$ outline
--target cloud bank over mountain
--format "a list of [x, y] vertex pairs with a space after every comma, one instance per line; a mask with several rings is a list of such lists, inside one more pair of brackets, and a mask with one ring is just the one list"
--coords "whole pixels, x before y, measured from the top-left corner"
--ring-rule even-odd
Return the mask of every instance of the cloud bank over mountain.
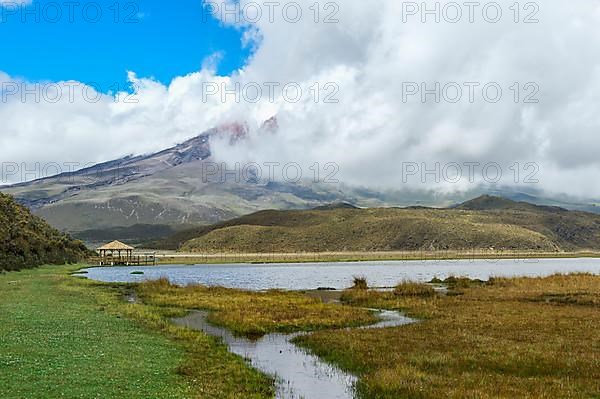
[[[217, 76], [214, 67], [219, 55], [205, 61], [203, 69], [175, 79], [167, 86], [129, 72], [134, 94], [123, 93], [101, 94], [97, 88], [65, 82], [28, 82], [0, 73], [2, 132], [0, 136], [0, 160], [11, 162], [99, 162], [129, 153], [142, 153], [158, 150], [219, 125], [235, 122], [248, 122], [249, 136], [233, 145], [227, 139], [213, 144], [214, 157], [225, 162], [296, 163], [305, 166], [332, 163], [340, 167], [336, 177], [344, 182], [381, 189], [422, 188], [444, 191], [462, 190], [480, 183], [531, 185], [551, 192], [600, 197], [600, 187], [595, 178], [600, 171], [600, 116], [600, 53], [594, 49], [600, 48], [600, 6], [594, 2], [549, 0], [542, 3], [483, 2], [471, 7], [452, 2], [428, 2], [425, 10], [419, 2], [363, 1], [355, 0], [314, 4], [313, 0], [286, 2], [274, 8], [266, 2], [244, 1], [207, 5], [224, 24], [235, 25], [244, 32], [244, 45], [256, 49], [245, 66], [230, 76]], [[265, 132], [262, 123], [276, 115], [278, 132]]]

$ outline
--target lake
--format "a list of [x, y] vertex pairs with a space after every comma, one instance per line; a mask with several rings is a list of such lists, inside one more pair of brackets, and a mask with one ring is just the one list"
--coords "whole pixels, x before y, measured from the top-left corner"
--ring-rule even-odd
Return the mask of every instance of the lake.
[[[511, 277], [518, 276], [541, 277], [559, 273], [587, 272], [600, 275], [600, 259], [592, 258], [575, 258], [570, 259], [467, 260], [395, 261], [343, 263], [263, 264], [259, 265], [241, 264], [207, 265], [177, 265], [137, 267], [104, 267], [83, 269], [88, 272], [85, 276], [94, 280], [106, 282], [138, 282], [166, 277], [173, 283], [180, 285], [196, 284], [253, 290], [281, 289], [288, 290], [309, 290], [321, 288], [343, 289], [352, 286], [353, 276], [365, 276], [372, 287], [391, 287], [404, 280], [427, 282], [435, 277], [443, 279], [450, 276], [460, 276], [484, 280], [494, 277]], [[143, 271], [143, 275], [130, 274]]]

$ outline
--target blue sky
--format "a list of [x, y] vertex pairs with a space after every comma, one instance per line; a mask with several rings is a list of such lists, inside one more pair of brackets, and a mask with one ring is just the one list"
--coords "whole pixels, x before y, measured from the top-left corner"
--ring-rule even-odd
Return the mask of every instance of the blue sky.
[[[242, 66], [249, 55], [249, 49], [242, 48], [240, 31], [234, 28], [222, 26], [218, 21], [205, 15], [201, 0], [180, 0], [166, 3], [154, 0], [133, 1], [97, 0], [82, 0], [70, 10], [62, 1], [56, 2], [34, 0], [24, 9], [33, 10], [31, 14], [25, 13], [14, 6], [1, 8], [0, 29], [2, 40], [0, 44], [0, 70], [14, 77], [21, 77], [31, 81], [52, 80], [75, 80], [87, 83], [92, 82], [100, 86], [105, 93], [118, 85], [122, 89], [126, 87], [126, 71], [134, 71], [141, 77], [153, 77], [167, 85], [175, 76], [181, 76], [200, 69], [204, 59], [214, 53], [220, 53], [222, 57], [218, 65], [218, 72], [225, 75]], [[49, 7], [47, 3], [60, 4], [62, 16], [57, 19], [56, 8]], [[102, 15], [96, 18], [97, 10], [101, 10]]]

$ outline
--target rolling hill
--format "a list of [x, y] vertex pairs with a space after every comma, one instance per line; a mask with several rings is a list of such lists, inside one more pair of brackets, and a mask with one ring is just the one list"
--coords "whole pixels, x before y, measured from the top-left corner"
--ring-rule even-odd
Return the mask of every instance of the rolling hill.
[[9, 196], [0, 193], [0, 270], [17, 270], [39, 266], [45, 264], [61, 264], [77, 262], [87, 255], [88, 251], [80, 241], [74, 240], [51, 227], [39, 217], [33, 216], [27, 208], [18, 204]]
[[164, 248], [178, 248], [182, 251], [214, 253], [219, 252], [314, 252], [428, 250], [461, 250], [484, 249], [554, 251], [600, 250], [600, 216], [583, 212], [566, 210], [558, 207], [540, 206], [496, 197], [484, 196], [451, 208], [443, 209], [421, 208], [394, 208], [358, 209], [346, 206], [332, 207], [302, 211], [264, 211], [211, 226], [197, 228], [179, 233], [161, 242]]

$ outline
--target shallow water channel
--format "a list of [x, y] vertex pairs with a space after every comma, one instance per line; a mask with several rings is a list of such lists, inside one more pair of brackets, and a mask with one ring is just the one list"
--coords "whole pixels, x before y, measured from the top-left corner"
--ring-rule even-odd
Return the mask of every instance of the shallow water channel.
[[[212, 336], [221, 338], [231, 352], [249, 360], [252, 366], [276, 378], [276, 398], [285, 399], [315, 399], [354, 398], [355, 385], [357, 377], [324, 362], [320, 358], [293, 344], [291, 340], [301, 334], [268, 334], [257, 340], [234, 336], [231, 332], [226, 329], [212, 325], [207, 322], [207, 312], [195, 311], [185, 317], [172, 320], [177, 325], [200, 331]], [[408, 318], [397, 312], [391, 311], [379, 311], [380, 322], [363, 328], [382, 328], [395, 327], [412, 323], [417, 320]]]

